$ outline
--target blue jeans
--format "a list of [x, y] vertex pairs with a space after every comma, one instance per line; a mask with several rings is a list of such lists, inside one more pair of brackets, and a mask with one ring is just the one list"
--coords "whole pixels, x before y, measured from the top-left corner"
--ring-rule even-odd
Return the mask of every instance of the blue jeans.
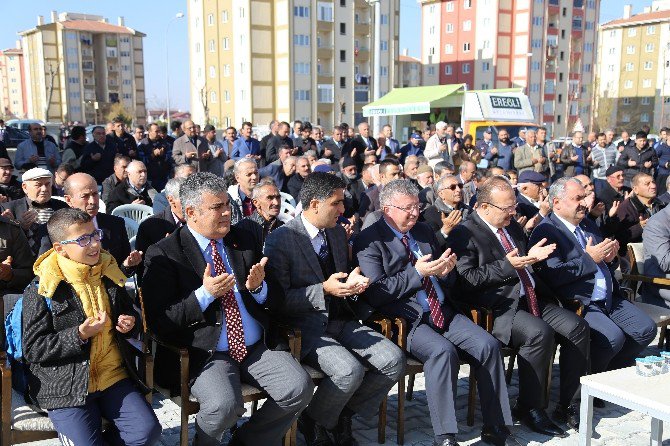
[[59, 435], [59, 439], [64, 446], [74, 445], [99, 446], [104, 446], [102, 431], [102, 417], [114, 423], [118, 431], [113, 433], [111, 439], [105, 436], [105, 441], [114, 445], [140, 446], [156, 444], [160, 438], [162, 429], [155, 414], [144, 398], [129, 379], [123, 379], [105, 390], [94, 392], [88, 395], [84, 406], [72, 407], [49, 410], [48, 415]]

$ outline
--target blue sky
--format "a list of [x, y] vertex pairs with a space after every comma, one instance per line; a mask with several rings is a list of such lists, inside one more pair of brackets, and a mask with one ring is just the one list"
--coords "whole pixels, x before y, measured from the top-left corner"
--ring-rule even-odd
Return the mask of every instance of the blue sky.
[[[14, 47], [18, 31], [29, 29], [36, 25], [37, 15], [43, 15], [48, 22], [51, 10], [95, 14], [107, 17], [111, 23], [116, 23], [118, 16], [124, 16], [126, 25], [148, 35], [144, 40], [145, 50], [144, 54], [146, 91], [148, 106], [165, 106], [166, 70], [170, 72], [170, 87], [171, 106], [183, 109], [189, 109], [188, 35], [186, 18], [176, 20], [170, 25], [169, 34], [166, 35], [166, 23], [178, 12], [186, 12], [186, 0], [166, 0], [159, 2], [120, 0], [111, 1], [59, 0], [42, 1], [38, 0], [25, 0], [21, 2], [12, 2], [5, 0], [0, 18], [0, 49]], [[420, 57], [420, 32], [421, 20], [420, 7], [415, 0], [401, 0], [400, 21], [400, 48], [408, 48], [410, 55]], [[623, 12], [623, 4], [634, 3], [634, 12], [640, 12], [643, 2], [630, 0], [602, 0], [600, 22], [612, 20], [621, 16]], [[169, 48], [169, 66], [166, 62], [166, 43]]]

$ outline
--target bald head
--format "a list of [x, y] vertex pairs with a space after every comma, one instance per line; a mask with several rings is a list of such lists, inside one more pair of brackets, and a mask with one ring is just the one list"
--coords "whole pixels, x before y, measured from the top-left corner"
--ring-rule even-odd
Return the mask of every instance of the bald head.
[[147, 170], [145, 165], [143, 162], [135, 160], [130, 163], [127, 168], [128, 178], [129, 182], [138, 189], [144, 187], [147, 181]]
[[70, 207], [84, 211], [92, 217], [97, 215], [99, 208], [99, 196], [98, 187], [96, 181], [91, 175], [84, 173], [76, 173], [67, 178], [64, 184], [64, 197], [66, 202]]

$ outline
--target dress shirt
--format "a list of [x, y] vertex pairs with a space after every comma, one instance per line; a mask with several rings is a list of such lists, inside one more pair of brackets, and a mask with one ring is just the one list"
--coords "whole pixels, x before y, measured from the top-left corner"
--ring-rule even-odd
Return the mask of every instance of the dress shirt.
[[[245, 340], [245, 345], [250, 346], [261, 340], [263, 331], [261, 326], [249, 313], [245, 306], [240, 293], [236, 282], [233, 289], [235, 298], [240, 311]], [[211, 251], [210, 240], [188, 226], [189, 230], [194, 237], [205, 260], [210, 266], [211, 272], [215, 275], [215, 268]], [[203, 285], [195, 291], [195, 295], [203, 312], [217, 299], [208, 292]], [[228, 346], [227, 329], [225, 317], [225, 311], [222, 311], [222, 330], [217, 343], [216, 351], [228, 351]], [[228, 256], [224, 245], [222, 239], [217, 239], [217, 249], [221, 256], [227, 272], [232, 275], [232, 270]], [[267, 298], [267, 287], [264, 280], [261, 290], [256, 293], [251, 293], [254, 298], [259, 304], [263, 304]]]
[[[409, 232], [404, 234], [398, 231], [394, 228], [384, 219], [384, 221], [398, 239], [402, 241], [403, 236], [408, 235], [410, 250], [418, 260], [424, 255], [419, 248], [418, 244]], [[416, 292], [416, 297], [418, 302], [421, 306], [424, 312], [430, 312], [430, 308], [427, 299], [427, 295], [425, 290], [422, 288]], [[429, 276], [435, 290], [439, 301], [441, 305], [444, 303], [445, 297], [442, 288], [440, 284], [435, 276]], [[421, 275], [417, 269], [417, 274], [422, 277]]]
[[[611, 290], [609, 289], [607, 281], [602, 269], [602, 265], [599, 265], [595, 276], [595, 285], [592, 293], [591, 300], [596, 301], [605, 301], [609, 293], [611, 296]], [[554, 214], [566, 227], [575, 238], [578, 244], [585, 253], [585, 248], [575, 233], [576, 230], [581, 231], [584, 238], [586, 241], [586, 236], [582, 229], [563, 219], [556, 214]]]
[[[483, 218], [481, 218], [488, 228], [492, 231], [496, 238], [500, 243], [504, 250], [504, 245], [503, 245], [499, 235], [497, 232], [499, 230], [493, 226]], [[525, 268], [529, 276], [533, 287], [535, 287], [535, 282], [532, 273], [532, 266], [525, 267]], [[505, 228], [502, 229], [510, 243], [515, 249], [516, 247], [513, 239]], [[525, 296], [525, 288], [522, 281], [520, 281], [520, 296]]]
[[319, 254], [321, 247], [325, 241], [322, 234], [320, 230], [307, 220], [301, 212], [301, 215], [302, 222], [306, 229], [310, 238], [311, 243], [314, 250], [317, 255]]
[[520, 192], [519, 191], [519, 195], [523, 196], [525, 198], [534, 206], [539, 209], [540, 207], [540, 202], [529, 197]]

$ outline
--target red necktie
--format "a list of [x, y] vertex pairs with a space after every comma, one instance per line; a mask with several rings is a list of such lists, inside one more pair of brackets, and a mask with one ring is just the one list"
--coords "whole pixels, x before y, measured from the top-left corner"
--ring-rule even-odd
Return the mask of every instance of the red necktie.
[[[536, 294], [529, 274], [525, 267], [522, 269], [517, 269], [516, 271], [524, 287], [526, 298], [532, 314], [539, 318], [541, 314], [539, 308]], [[499, 228], [497, 232], [499, 236], [506, 253], [508, 253], [515, 249], [506, 235], [502, 228]]]
[[[220, 302], [226, 318], [226, 329], [229, 351], [229, 355], [238, 362], [241, 363], [247, 354], [247, 349], [245, 343], [244, 333], [240, 311], [232, 288], [224, 296], [220, 297]], [[213, 260], [216, 276], [227, 272], [221, 256], [217, 249], [216, 240], [210, 240], [211, 254]]]
[[252, 214], [255, 208], [252, 201], [250, 197], [246, 197], [242, 202], [243, 206], [243, 216], [248, 216]]
[[[437, 295], [436, 291], [430, 277], [427, 276], [422, 279], [422, 288], [425, 292], [427, 296], [427, 301], [429, 306], [431, 319], [434, 325], [440, 328], [444, 328], [444, 318]], [[416, 262], [416, 258], [411, 251], [409, 244], [409, 239], [407, 235], [403, 235], [402, 240], [406, 250], [410, 262], [414, 266]]]

